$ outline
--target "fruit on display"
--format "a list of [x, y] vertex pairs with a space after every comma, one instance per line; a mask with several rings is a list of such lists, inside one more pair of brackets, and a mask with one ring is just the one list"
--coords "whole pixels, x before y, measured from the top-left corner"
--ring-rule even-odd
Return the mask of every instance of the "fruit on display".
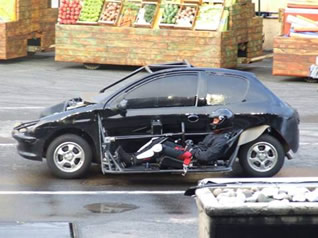
[[85, 0], [84, 3], [80, 16], [79, 21], [86, 22], [97, 22], [98, 20], [103, 6], [104, 0]]
[[114, 23], [116, 22], [118, 17], [120, 13], [121, 3], [119, 2], [107, 2], [106, 1], [105, 6], [100, 18], [100, 21]]
[[202, 5], [199, 10], [199, 13], [196, 24], [196, 29], [200, 29], [217, 30], [220, 23], [221, 18], [223, 10], [223, 7], [220, 7], [216, 5], [206, 3]]
[[153, 21], [155, 16], [157, 6], [158, 5], [149, 3], [149, 4], [142, 5], [144, 6], [139, 10], [138, 15], [136, 20], [136, 24], [152, 24]]
[[80, 0], [62, 0], [61, 2], [61, 6], [59, 9], [58, 22], [61, 24], [75, 24], [79, 18], [82, 6], [81, 7]]
[[138, 12], [140, 8], [140, 4], [132, 3], [129, 2], [125, 4], [122, 11], [122, 15], [119, 26], [132, 26], [137, 16]]
[[193, 23], [195, 19], [196, 13], [196, 7], [190, 6], [184, 6], [178, 14], [177, 17], [176, 24], [179, 26], [188, 27], [192, 27]]
[[176, 4], [166, 4], [164, 8], [164, 9], [161, 21], [160, 23], [167, 24], [175, 24], [177, 19], [176, 17], [179, 10], [180, 6]]

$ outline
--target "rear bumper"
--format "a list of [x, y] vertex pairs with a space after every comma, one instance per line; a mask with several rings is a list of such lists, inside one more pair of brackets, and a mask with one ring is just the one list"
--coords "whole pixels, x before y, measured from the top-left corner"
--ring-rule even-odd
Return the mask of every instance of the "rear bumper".
[[286, 153], [286, 156], [288, 160], [290, 160], [294, 159], [294, 156], [293, 155], [290, 151]]
[[284, 133], [284, 137], [286, 138], [287, 142], [288, 143], [291, 150], [295, 153], [298, 151], [299, 145], [299, 125], [300, 121], [298, 112], [295, 110], [292, 116], [286, 120], [286, 121], [285, 125], [283, 129]]

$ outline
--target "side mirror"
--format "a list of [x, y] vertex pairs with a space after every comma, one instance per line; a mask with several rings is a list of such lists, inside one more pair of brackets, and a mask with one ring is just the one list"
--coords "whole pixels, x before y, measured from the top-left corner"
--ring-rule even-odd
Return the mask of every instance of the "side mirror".
[[117, 110], [115, 111], [118, 111], [121, 116], [125, 117], [127, 112], [127, 107], [128, 101], [125, 99], [121, 100], [117, 105], [116, 108]]
[[127, 107], [128, 101], [125, 99], [121, 100], [117, 105], [117, 109], [122, 110], [127, 110]]
[[109, 106], [109, 107], [106, 108], [112, 112], [112, 113], [119, 114], [124, 117], [126, 116], [127, 111], [127, 107], [128, 101], [126, 99], [122, 99], [124, 100], [121, 100], [118, 104]]

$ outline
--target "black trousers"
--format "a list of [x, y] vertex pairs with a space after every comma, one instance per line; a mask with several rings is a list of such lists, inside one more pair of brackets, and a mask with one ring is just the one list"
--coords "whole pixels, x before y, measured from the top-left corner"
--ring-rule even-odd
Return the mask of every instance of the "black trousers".
[[183, 155], [185, 151], [183, 150], [176, 149], [176, 147], [178, 147], [184, 149], [179, 145], [169, 141], [167, 141], [162, 144], [163, 146], [163, 151], [162, 151], [165, 155], [179, 159]]

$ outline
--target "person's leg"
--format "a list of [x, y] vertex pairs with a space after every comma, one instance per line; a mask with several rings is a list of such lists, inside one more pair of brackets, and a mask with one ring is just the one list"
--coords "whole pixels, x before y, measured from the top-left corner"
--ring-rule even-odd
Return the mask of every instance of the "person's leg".
[[133, 165], [134, 163], [134, 159], [132, 155], [133, 154], [130, 154], [123, 150], [124, 149], [120, 146], [119, 145], [117, 149], [116, 150], [116, 151], [118, 155], [118, 159], [122, 162], [124, 163], [125, 167], [129, 167]]
[[181, 147], [173, 147], [167, 146], [164, 142], [163, 147], [163, 152], [164, 154], [180, 160], [182, 160], [185, 165], [189, 165], [191, 161], [192, 157], [192, 154], [190, 152], [186, 151]]
[[163, 145], [163, 151], [162, 149], [163, 154], [176, 158], [179, 158], [184, 152], [183, 150], [177, 149], [176, 150], [175, 146], [170, 146], [174, 143], [170, 144], [171, 143], [167, 144], [166, 145], [166, 141]]
[[177, 147], [181, 147], [181, 146], [177, 144], [170, 141], [165, 141], [163, 144], [163, 145], [174, 148]]

